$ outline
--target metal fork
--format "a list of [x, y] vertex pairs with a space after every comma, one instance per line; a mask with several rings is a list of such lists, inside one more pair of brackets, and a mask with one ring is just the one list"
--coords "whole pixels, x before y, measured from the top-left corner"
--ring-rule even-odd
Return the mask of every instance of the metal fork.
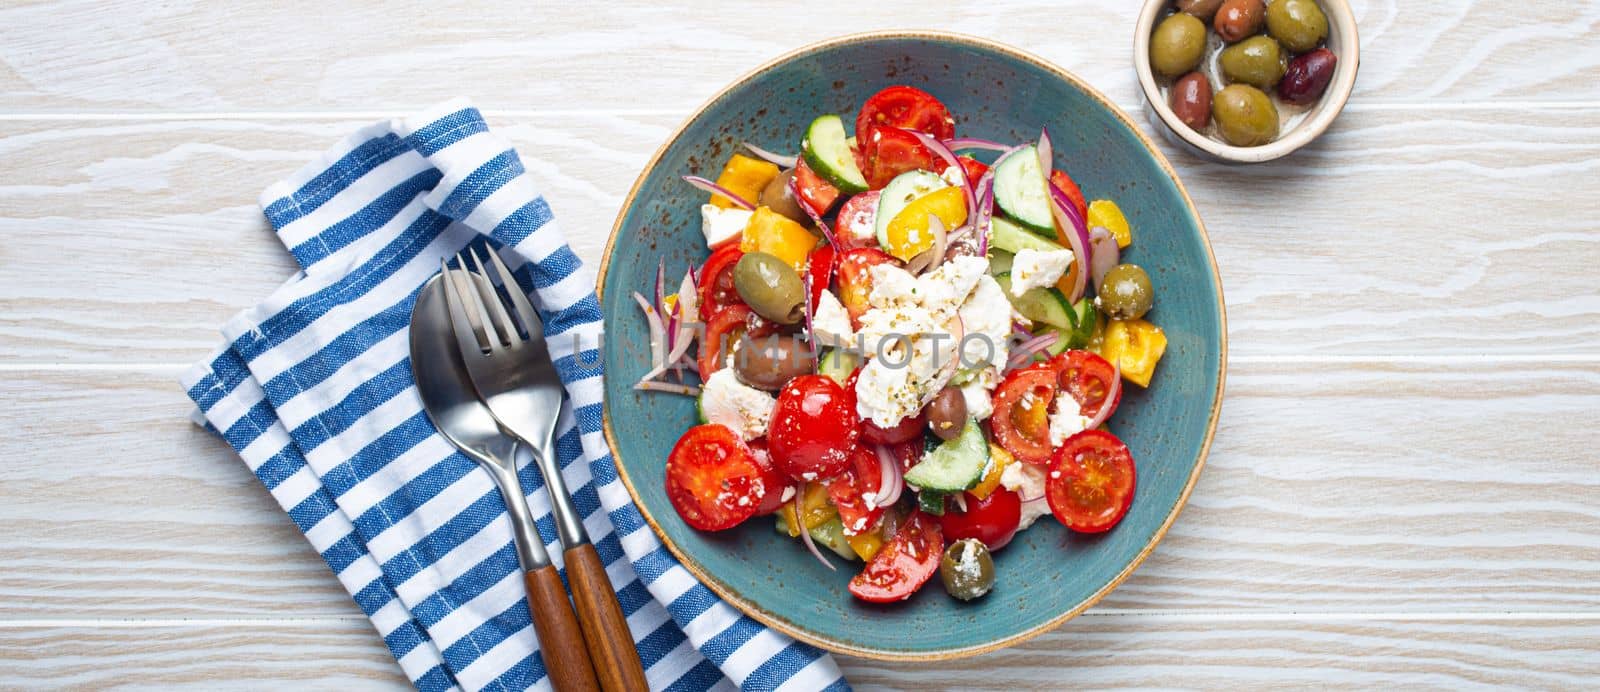
[[[454, 272], [447, 294], [453, 327], [468, 374], [479, 395], [504, 429], [530, 446], [543, 476], [550, 496], [568, 578], [586, 645], [603, 689], [629, 692], [648, 688], [636, 647], [601, 560], [588, 536], [563, 479], [554, 446], [557, 420], [565, 390], [547, 350], [541, 320], [496, 252], [487, 251], [492, 266], [499, 276], [509, 299], [503, 299], [493, 288], [493, 278], [476, 250], [469, 250], [474, 269], [488, 281], [470, 281]], [[457, 266], [467, 269], [458, 253]]]

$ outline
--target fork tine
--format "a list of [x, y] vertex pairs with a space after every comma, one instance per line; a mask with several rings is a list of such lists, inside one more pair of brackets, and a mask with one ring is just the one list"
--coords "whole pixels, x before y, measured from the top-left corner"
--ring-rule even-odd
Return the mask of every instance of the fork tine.
[[457, 287], [462, 291], [462, 298], [466, 305], [467, 313], [475, 327], [480, 327], [484, 338], [485, 348], [492, 350], [499, 348], [503, 342], [489, 314], [481, 294], [478, 277], [471, 270], [462, 255], [458, 251], [456, 258], [459, 269], [456, 274]]
[[[521, 344], [522, 340], [518, 332], [517, 326], [511, 319], [505, 308], [504, 302], [500, 297], [494, 287], [492, 275], [487, 271], [476, 249], [469, 249], [470, 255], [477, 270], [486, 280], [485, 285], [479, 287], [480, 298], [493, 306], [489, 311], [497, 326], [506, 337], [506, 343], [510, 346], [517, 346]], [[491, 257], [495, 253], [490, 250]]]
[[458, 284], [457, 270], [450, 270], [446, 259], [441, 259], [441, 277], [445, 284], [445, 293], [450, 323], [461, 353], [464, 358], [471, 354], [482, 354], [484, 346], [480, 332], [470, 324], [470, 312], [464, 303], [461, 288]]
[[528, 333], [530, 340], [534, 340], [542, 336], [542, 322], [537, 313], [526, 297], [517, 283], [513, 274], [502, 261], [497, 252], [491, 251], [488, 253], [493, 264], [497, 269], [519, 319]]

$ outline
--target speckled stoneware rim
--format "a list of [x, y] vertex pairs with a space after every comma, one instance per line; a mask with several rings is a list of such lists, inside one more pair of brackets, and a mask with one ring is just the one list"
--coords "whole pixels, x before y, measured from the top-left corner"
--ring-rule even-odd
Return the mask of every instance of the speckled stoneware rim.
[[890, 39], [942, 41], [1008, 55], [1058, 77], [1098, 102], [1132, 133], [1161, 167], [1181, 195], [1198, 230], [1216, 287], [1219, 345], [1217, 383], [1204, 438], [1192, 470], [1174, 506], [1150, 540], [1119, 574], [1103, 587], [1057, 617], [1030, 629], [979, 645], [916, 653], [863, 647], [816, 634], [754, 603], [709, 574], [702, 565], [673, 542], [646, 506], [622, 462], [608, 400], [603, 408], [603, 431], [619, 475], [646, 522], [675, 557], [714, 593], [752, 618], [794, 638], [835, 653], [887, 661], [932, 661], [970, 657], [1018, 644], [1052, 630], [1097, 603], [1129, 577], [1161, 541], [1189, 499], [1203, 469], [1217, 428], [1227, 369], [1227, 343], [1226, 310], [1219, 273], [1206, 229], [1190, 196], [1167, 159], [1129, 117], [1100, 93], [1071, 73], [1029, 53], [986, 39], [957, 33], [919, 30], [911, 31], [880, 31], [848, 35], [809, 44], [764, 63], [721, 89], [681, 123], [652, 156], [636, 180], [620, 208], [597, 273], [596, 293], [602, 298], [613, 250], [628, 214], [647, 176], [689, 127], [712, 106], [749, 81], [779, 65], [818, 52], [844, 45]]
[[1346, 0], [1316, 0], [1330, 20], [1329, 46], [1338, 59], [1334, 75], [1322, 99], [1295, 127], [1275, 141], [1256, 147], [1238, 147], [1221, 142], [1193, 130], [1179, 120], [1162, 94], [1149, 62], [1149, 43], [1156, 19], [1171, 0], [1147, 0], [1135, 24], [1134, 43], [1134, 64], [1147, 113], [1153, 113], [1152, 124], [1176, 144], [1183, 145], [1198, 155], [1221, 162], [1235, 164], [1259, 163], [1278, 159], [1293, 153], [1321, 136], [1339, 116], [1352, 94], [1360, 60], [1358, 26], [1352, 10]]

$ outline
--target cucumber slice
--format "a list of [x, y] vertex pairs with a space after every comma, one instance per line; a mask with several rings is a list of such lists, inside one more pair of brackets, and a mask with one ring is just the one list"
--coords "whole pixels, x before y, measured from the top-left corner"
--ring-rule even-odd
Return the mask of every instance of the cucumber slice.
[[1091, 340], [1099, 318], [1099, 314], [1091, 299], [1083, 298], [1072, 306], [1070, 315], [1073, 319], [1074, 325], [1067, 340], [1067, 348], [1076, 349], [1085, 348]]
[[983, 470], [989, 460], [989, 448], [982, 431], [975, 420], [969, 419], [958, 438], [943, 443], [905, 474], [905, 482], [925, 490], [952, 492], [964, 490], [976, 484], [982, 477]]
[[885, 186], [880, 194], [875, 222], [875, 233], [881, 247], [888, 248], [887, 231], [890, 221], [911, 202], [920, 197], [929, 193], [949, 186], [948, 182], [936, 174], [921, 170], [913, 170], [901, 174], [892, 180]]
[[1057, 289], [1050, 287], [1041, 287], [1028, 290], [1020, 297], [1013, 296], [1011, 292], [1011, 276], [1007, 273], [993, 277], [1018, 312], [1028, 319], [1068, 330], [1072, 329], [1075, 323], [1071, 314], [1072, 307], [1065, 298]]
[[1054, 236], [1054, 222], [1046, 179], [1040, 167], [1036, 148], [1030, 145], [1006, 158], [994, 171], [994, 192], [996, 204], [1009, 216], [1024, 226], [1040, 233]]
[[860, 356], [853, 352], [841, 349], [828, 349], [821, 354], [817, 364], [816, 373], [833, 379], [842, 386], [846, 384], [850, 376], [860, 363]]
[[946, 492], [935, 490], [923, 490], [918, 493], [918, 505], [920, 510], [926, 514], [937, 516], [942, 516], [945, 511], [945, 500], [947, 496]]
[[1011, 270], [1014, 260], [1014, 252], [996, 249], [991, 249], [989, 260], [990, 265], [989, 272], [990, 275], [1008, 274]]
[[816, 118], [808, 128], [805, 140], [802, 145], [804, 158], [809, 166], [845, 194], [855, 194], [867, 191], [867, 182], [857, 167], [847, 139], [842, 121], [839, 116], [830, 114]]
[[1033, 249], [1039, 251], [1057, 251], [1065, 249], [1060, 244], [1042, 237], [1021, 227], [1009, 220], [997, 216], [992, 218], [990, 244], [993, 249], [1003, 250], [1014, 254], [1024, 249]]
[[1079, 347], [1072, 345], [1073, 337], [1073, 331], [1041, 323], [1041, 326], [1032, 332], [1037, 336], [1052, 332], [1057, 336], [1056, 341], [1045, 349], [1050, 356], [1056, 356], [1070, 349]]

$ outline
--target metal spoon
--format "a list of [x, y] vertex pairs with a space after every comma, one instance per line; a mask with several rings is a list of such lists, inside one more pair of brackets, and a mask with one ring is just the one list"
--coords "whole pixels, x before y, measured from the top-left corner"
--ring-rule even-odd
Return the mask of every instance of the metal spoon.
[[571, 601], [536, 529], [514, 466], [517, 440], [504, 434], [487, 407], [481, 402], [463, 366], [450, 321], [441, 275], [430, 279], [419, 292], [410, 322], [410, 353], [412, 370], [426, 414], [443, 436], [490, 474], [500, 491], [511, 521], [516, 551], [528, 591], [529, 608], [544, 661], [554, 687], [559, 690], [598, 690], [598, 684]]

